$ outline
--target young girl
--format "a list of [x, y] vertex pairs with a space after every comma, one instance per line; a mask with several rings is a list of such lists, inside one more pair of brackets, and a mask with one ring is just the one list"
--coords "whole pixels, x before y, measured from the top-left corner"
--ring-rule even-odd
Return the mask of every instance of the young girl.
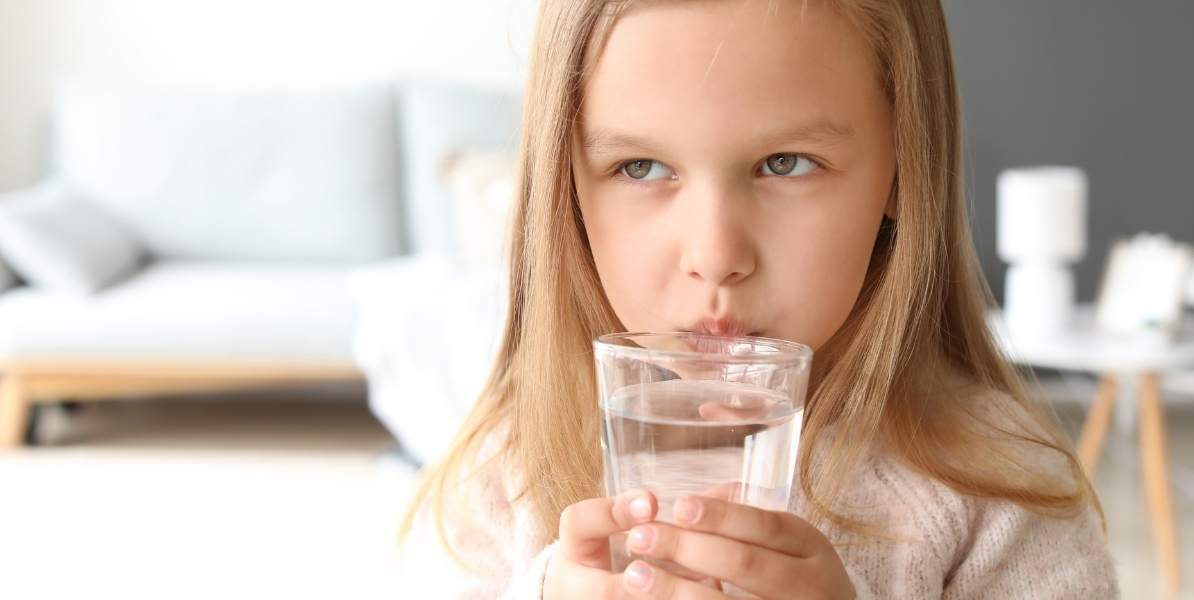
[[[978, 269], [964, 208], [958, 97], [940, 0], [545, 0], [541, 6], [525, 112], [517, 206], [512, 233], [510, 311], [502, 346], [488, 384], [446, 459], [429, 474], [406, 521], [403, 570], [428, 597], [591, 598], [721, 598], [723, 581], [765, 598], [1108, 597], [1117, 594], [1097, 501], [1064, 437], [1028, 399], [1015, 373], [995, 350], [983, 321], [989, 295]], [[598, 334], [630, 330], [751, 334], [800, 341], [816, 349], [793, 504], [788, 512], [771, 512], [701, 496], [678, 500], [675, 525], [654, 522], [658, 502], [648, 491], [602, 499], [599, 435], [591, 341]], [[631, 549], [705, 575], [695, 582], [636, 561], [623, 573], [610, 573], [607, 538], [628, 531]]]

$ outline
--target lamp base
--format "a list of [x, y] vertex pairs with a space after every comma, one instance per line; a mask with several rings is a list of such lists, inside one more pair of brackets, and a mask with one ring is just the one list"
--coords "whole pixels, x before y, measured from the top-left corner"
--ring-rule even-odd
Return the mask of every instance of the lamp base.
[[1065, 264], [1046, 262], [1015, 264], [1009, 267], [1005, 284], [1005, 300], [1004, 313], [1009, 332], [1018, 339], [1048, 337], [1068, 328], [1074, 310], [1075, 294], [1075, 277]]

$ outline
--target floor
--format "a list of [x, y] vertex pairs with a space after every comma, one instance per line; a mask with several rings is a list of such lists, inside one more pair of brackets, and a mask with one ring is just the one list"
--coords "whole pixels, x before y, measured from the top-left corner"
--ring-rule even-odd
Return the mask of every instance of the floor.
[[[0, 456], [0, 597], [19, 599], [97, 598], [146, 599], [179, 598], [402, 598], [401, 586], [390, 575], [397, 554], [393, 536], [399, 507], [410, 488], [412, 474], [387, 452], [391, 438], [371, 416], [358, 392], [349, 390], [333, 403], [320, 396], [262, 392], [229, 396], [116, 401], [86, 406], [77, 412], [52, 411], [40, 422], [45, 445]], [[1097, 480], [1125, 598], [1160, 598], [1138, 473], [1139, 458], [1131, 432], [1112, 432]], [[1169, 437], [1186, 578], [1194, 580], [1194, 405], [1176, 403], [1169, 411]], [[1081, 422], [1082, 407], [1063, 401], [1058, 415], [1073, 428]], [[1194, 598], [1194, 582], [1188, 580], [1183, 597]]]
[[260, 394], [237, 397], [115, 402], [91, 405], [71, 416], [51, 413], [42, 424], [59, 429], [53, 444], [0, 457], [0, 599], [98, 598], [147, 599], [331, 598], [390, 599], [403, 597], [393, 576], [397, 506], [410, 486], [411, 474], [384, 454], [391, 437], [366, 410], [363, 400], [336, 402], [272, 397]]
[[[1145, 511], [1146, 504], [1141, 476], [1140, 454], [1134, 437], [1112, 436], [1109, 440], [1095, 482], [1104, 509], [1113, 556], [1117, 564], [1123, 597], [1127, 599], [1164, 598], [1159, 583], [1149, 519]], [[1170, 411], [1168, 428], [1174, 507], [1178, 522], [1178, 542], [1185, 582], [1182, 594], [1170, 597], [1194, 598], [1194, 410], [1187, 409]]]

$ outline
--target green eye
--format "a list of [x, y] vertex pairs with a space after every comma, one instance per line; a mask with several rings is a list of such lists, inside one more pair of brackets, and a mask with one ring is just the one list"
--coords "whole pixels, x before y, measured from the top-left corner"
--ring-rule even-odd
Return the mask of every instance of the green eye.
[[645, 177], [649, 174], [653, 161], [645, 160], [637, 160], [627, 163], [624, 167], [625, 173], [630, 177], [636, 179], [641, 179]]
[[670, 169], [658, 161], [646, 159], [637, 159], [626, 162], [622, 165], [621, 170], [623, 174], [632, 179], [642, 181], [649, 181], [669, 178], [673, 176]]
[[762, 169], [765, 175], [790, 176], [798, 176], [810, 173], [818, 166], [816, 162], [802, 155], [790, 154], [775, 154], [768, 157], [764, 163]]

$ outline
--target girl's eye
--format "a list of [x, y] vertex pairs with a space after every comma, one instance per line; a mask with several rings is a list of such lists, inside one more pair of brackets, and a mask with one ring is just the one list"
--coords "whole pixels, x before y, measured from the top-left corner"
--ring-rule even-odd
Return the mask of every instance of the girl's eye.
[[623, 164], [620, 170], [625, 176], [638, 181], [650, 181], [670, 178], [674, 176], [670, 168], [655, 160], [641, 159], [634, 159]]
[[775, 154], [768, 157], [762, 165], [763, 175], [773, 175], [789, 177], [795, 177], [809, 174], [817, 168], [818, 164], [808, 157], [797, 154]]

